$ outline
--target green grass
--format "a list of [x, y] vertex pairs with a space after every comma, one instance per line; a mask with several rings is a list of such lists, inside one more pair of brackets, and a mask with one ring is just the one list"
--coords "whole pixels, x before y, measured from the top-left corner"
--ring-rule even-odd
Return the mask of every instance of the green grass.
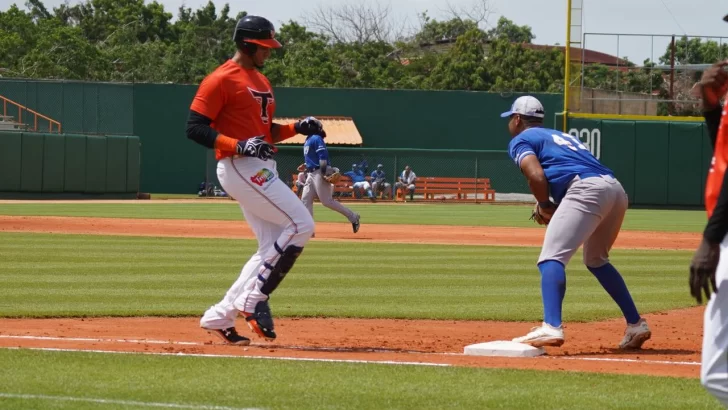
[[[4, 233], [0, 237], [0, 317], [89, 316], [198, 315], [221, 298], [237, 277], [242, 266], [256, 248], [256, 242], [248, 240], [94, 236]], [[318, 242], [312, 241], [273, 298], [272, 307], [277, 316], [319, 316], [334, 317], [526, 320], [532, 321], [541, 319], [540, 277], [535, 265], [540, 249], [531, 247], [448, 246]], [[641, 311], [646, 312], [686, 307], [693, 304], [686, 285], [691, 252], [645, 251], [615, 251], [611, 259], [622, 272]], [[564, 317], [568, 321], [588, 321], [620, 316], [617, 307], [582, 264], [578, 253], [569, 267]]]
[[[696, 379], [593, 374], [569, 372], [548, 372], [398, 365], [301, 362], [239, 358], [211, 358], [65, 352], [48, 352], [0, 349], [0, 361], [5, 371], [0, 372], [0, 393], [54, 396], [205, 406], [250, 407], [272, 409], [419, 409], [454, 408], [479, 409], [720, 409], [717, 401], [704, 391]], [[102, 405], [34, 399], [0, 398], [0, 408], [47, 409], [91, 409], [148, 408], [143, 406]]]
[[[472, 205], [404, 204], [391, 205], [381, 204], [348, 204], [345, 204], [361, 214], [363, 223], [386, 224], [429, 224], [433, 225], [533, 227], [534, 223], [529, 220], [531, 206], [517, 205]], [[0, 204], [0, 215], [72, 216], [126, 218], [241, 220], [242, 215], [237, 203], [225, 200], [211, 202], [172, 204], [163, 201], [144, 204], [127, 204], [113, 203], [109, 204], [87, 203], [60, 204], [54, 203], [8, 204]], [[649, 210], [628, 210], [623, 229], [638, 230], [691, 232], [701, 232], [707, 222], [704, 211]], [[315, 210], [315, 220], [322, 222], [346, 222], [342, 216], [316, 203]]]

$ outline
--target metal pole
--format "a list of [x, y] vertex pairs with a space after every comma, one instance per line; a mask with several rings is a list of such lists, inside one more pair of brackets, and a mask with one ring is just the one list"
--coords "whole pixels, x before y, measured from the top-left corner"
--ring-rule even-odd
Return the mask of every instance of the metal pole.
[[394, 169], [393, 173], [394, 179], [394, 183], [392, 186], [392, 197], [393, 201], [397, 202], [397, 191], [396, 187], [398, 172], [397, 173], [398, 165], [398, 157], [395, 153], [394, 158]]
[[566, 133], [568, 110], [569, 112], [569, 102], [570, 94], [569, 90], [570, 82], [570, 50], [571, 36], [572, 0], [567, 0], [566, 42], [565, 47], [565, 59], [564, 82], [564, 103], [563, 126], [562, 130]]
[[478, 190], [480, 185], [480, 181], [478, 180], [479, 176], [479, 160], [477, 156], [476, 155], [475, 162], [475, 184], [474, 188], [475, 202], [476, 204], [479, 203], [478, 196]]
[[673, 34], [671, 42], [670, 70], [670, 87], [669, 96], [671, 101], [668, 104], [668, 112], [671, 116], [673, 114], [674, 86], [674, 78], [675, 56], [675, 37]]

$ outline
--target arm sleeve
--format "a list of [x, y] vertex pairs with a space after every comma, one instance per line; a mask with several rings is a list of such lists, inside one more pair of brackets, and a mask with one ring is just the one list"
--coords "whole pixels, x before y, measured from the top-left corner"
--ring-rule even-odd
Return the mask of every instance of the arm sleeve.
[[723, 179], [719, 196], [716, 206], [707, 224], [703, 235], [706, 240], [711, 243], [721, 243], [728, 232], [728, 172], [726, 172]]
[[215, 148], [215, 141], [219, 133], [211, 127], [212, 120], [209, 118], [191, 109], [190, 111], [187, 123], [186, 134], [188, 138], [208, 148]]
[[227, 151], [236, 151], [238, 141], [234, 139], [221, 134], [211, 127], [212, 120], [196, 111], [190, 110], [189, 118], [187, 123], [186, 134], [188, 138], [208, 148], [215, 148]]
[[719, 105], [718, 107], [710, 111], [707, 111], [703, 113], [705, 120], [705, 122], [711, 142], [714, 149], [716, 141], [719, 127], [721, 119], [722, 111], [722, 107]]
[[530, 155], [536, 155], [536, 151], [530, 142], [522, 138], [516, 137], [511, 142], [509, 145], [509, 154], [516, 164], [520, 169], [521, 162], [524, 158]]

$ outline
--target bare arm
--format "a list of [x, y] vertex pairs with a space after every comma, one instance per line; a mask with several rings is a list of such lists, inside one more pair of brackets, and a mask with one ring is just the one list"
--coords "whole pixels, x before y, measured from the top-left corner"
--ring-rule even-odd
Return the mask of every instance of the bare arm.
[[540, 203], [545, 203], [550, 201], [549, 196], [549, 185], [542, 167], [540, 163], [535, 155], [529, 155], [522, 159], [520, 166], [522, 172], [526, 178], [530, 189], [536, 199]]

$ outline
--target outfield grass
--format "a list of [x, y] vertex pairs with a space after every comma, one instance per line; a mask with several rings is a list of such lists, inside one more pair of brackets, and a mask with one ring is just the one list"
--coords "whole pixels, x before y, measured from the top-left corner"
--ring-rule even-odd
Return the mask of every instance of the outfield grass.
[[[0, 290], [0, 317], [90, 316], [199, 315], [209, 306], [217, 302], [237, 277], [243, 264], [257, 247], [251, 240], [94, 236], [4, 233], [0, 237], [0, 271], [3, 275]], [[541, 319], [540, 277], [535, 264], [540, 249], [528, 247], [448, 246], [320, 242], [312, 241], [276, 294], [272, 306], [277, 316], [319, 316], [334, 317], [526, 320], [532, 321]], [[685, 307], [693, 304], [686, 286], [690, 252], [620, 251], [613, 252], [613, 261], [623, 274], [642, 312], [647, 312]], [[568, 289], [565, 301], [564, 318], [569, 321], [588, 321], [620, 316], [618, 309], [592, 276], [579, 262], [579, 253], [568, 268]]]
[[[385, 204], [350, 204], [345, 204], [362, 215], [362, 223], [385, 224], [419, 224], [436, 225], [533, 227], [534, 223], [529, 220], [532, 206], [518, 205], [472, 205], [404, 204], [389, 205]], [[231, 201], [223, 201], [212, 203], [194, 203], [172, 204], [161, 201], [142, 204], [128, 204], [112, 203], [108, 204], [88, 203], [59, 204], [55, 203], [11, 204], [0, 204], [0, 215], [77, 216], [89, 217], [183, 219], [243, 220], [238, 204]], [[623, 229], [638, 230], [692, 232], [701, 232], [706, 222], [705, 212], [700, 211], [646, 210], [628, 210]], [[317, 204], [315, 204], [315, 219], [320, 222], [346, 222], [341, 215]]]
[[[0, 360], [9, 371], [0, 372], [0, 395], [20, 394], [208, 406], [223, 406], [239, 408], [296, 409], [422, 409], [438, 408], [505, 409], [719, 409], [717, 402], [704, 391], [696, 379], [591, 374], [585, 373], [428, 367], [405, 365], [323, 363], [237, 358], [211, 358], [65, 352], [48, 352], [0, 349]], [[0, 398], [0, 408], [47, 409], [145, 408], [140, 406], [85, 404], [79, 401], [67, 402], [36, 398]]]

